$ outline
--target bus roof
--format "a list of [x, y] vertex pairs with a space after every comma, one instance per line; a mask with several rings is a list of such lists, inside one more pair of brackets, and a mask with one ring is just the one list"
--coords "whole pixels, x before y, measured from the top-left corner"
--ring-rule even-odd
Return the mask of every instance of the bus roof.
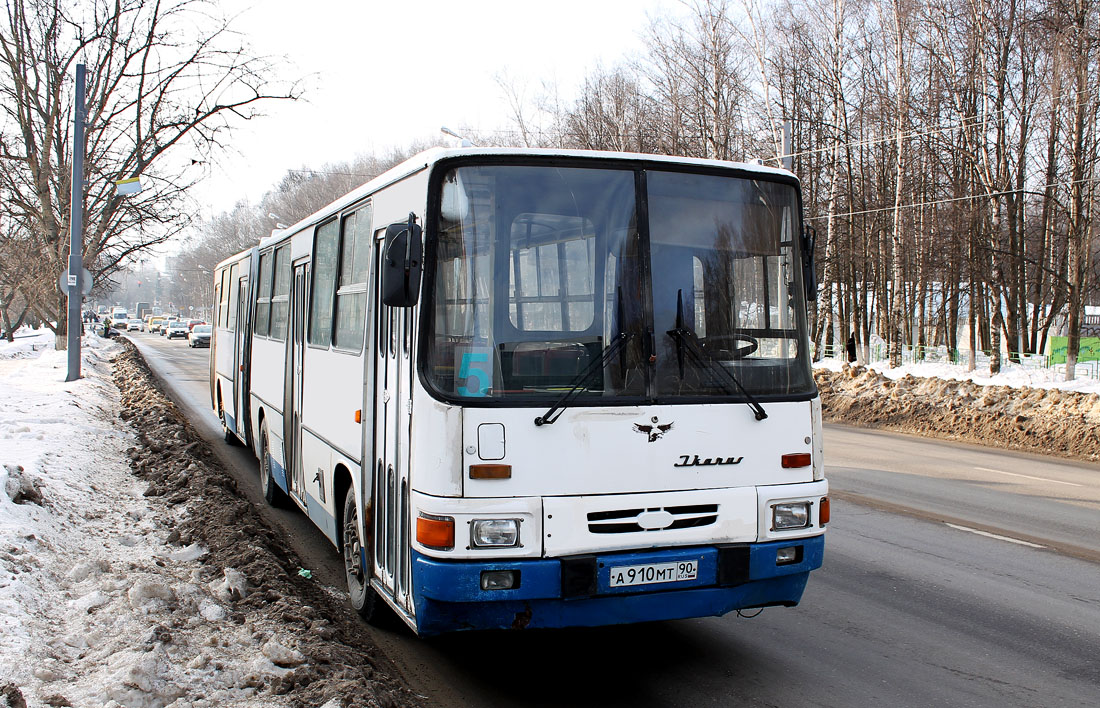
[[[445, 148], [437, 147], [419, 153], [286, 228], [272, 231], [271, 235], [261, 239], [258, 245], [261, 248], [280, 241], [322, 219], [370, 195], [384, 187], [430, 167], [441, 160], [464, 157], [531, 157], [597, 159], [658, 163], [674, 165], [724, 168], [758, 173], [764, 176], [793, 176], [790, 171], [756, 162], [751, 163], [650, 154], [619, 152], [533, 148], [468, 147], [464, 148]], [[219, 268], [238, 260], [249, 251], [245, 251], [230, 257], [218, 264]]]

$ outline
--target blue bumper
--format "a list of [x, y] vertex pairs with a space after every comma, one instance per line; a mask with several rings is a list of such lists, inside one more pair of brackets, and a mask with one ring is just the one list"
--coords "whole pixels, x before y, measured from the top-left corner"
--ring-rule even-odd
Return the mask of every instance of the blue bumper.
[[[678, 548], [647, 552], [621, 552], [552, 559], [482, 562], [439, 561], [413, 552], [413, 582], [418, 634], [429, 635], [459, 630], [545, 628], [605, 625], [723, 615], [734, 610], [778, 605], [791, 607], [799, 602], [810, 572], [823, 564], [824, 535], [815, 537], [754, 544]], [[683, 561], [696, 559], [699, 568], [695, 580], [637, 586], [611, 587], [611, 568]], [[518, 579], [518, 587], [506, 590], [481, 590], [482, 571], [512, 571]], [[797, 547], [794, 562], [778, 565], [775, 558], [778, 548]]]

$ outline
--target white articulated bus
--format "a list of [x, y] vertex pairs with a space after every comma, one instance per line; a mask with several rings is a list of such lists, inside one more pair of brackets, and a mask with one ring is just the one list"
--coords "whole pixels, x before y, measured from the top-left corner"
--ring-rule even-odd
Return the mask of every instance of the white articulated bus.
[[368, 620], [386, 604], [422, 635], [465, 629], [598, 625], [713, 615], [735, 610], [798, 604], [811, 571], [821, 565], [829, 505], [822, 457], [820, 404], [810, 367], [805, 303], [814, 296], [812, 232], [802, 227], [799, 183], [790, 172], [757, 165], [619, 153], [468, 148], [429, 150], [217, 267], [211, 394], [229, 441], [238, 439], [257, 451], [264, 497], [274, 504], [288, 498], [309, 516], [343, 555], [352, 605]]

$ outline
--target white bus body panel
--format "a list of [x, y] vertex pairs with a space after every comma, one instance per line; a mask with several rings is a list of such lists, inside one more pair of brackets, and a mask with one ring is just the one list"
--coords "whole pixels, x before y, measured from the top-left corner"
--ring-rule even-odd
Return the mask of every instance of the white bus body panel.
[[462, 431], [463, 409], [434, 399], [417, 382], [413, 395], [413, 409], [415, 413], [412, 429], [411, 456], [413, 489], [427, 494], [440, 497], [459, 497], [463, 495], [463, 464], [464, 460]]
[[[783, 468], [780, 457], [787, 453], [812, 453], [813, 425], [810, 402], [766, 403], [768, 418], [756, 422], [748, 405], [714, 405], [648, 406], [624, 408], [570, 408], [552, 425], [535, 426], [533, 420], [543, 409], [466, 408], [463, 422], [465, 497], [589, 495], [745, 487], [767, 484], [788, 484], [813, 481], [813, 467]], [[511, 479], [469, 479], [469, 465], [483, 462], [479, 454], [479, 425], [504, 426], [504, 456], [491, 461], [512, 466]], [[736, 436], [721, 431], [737, 431]]]
[[[362, 355], [312, 347], [307, 344], [304, 361], [306, 384], [303, 388], [303, 401], [302, 420], [303, 428], [332, 446], [343, 454], [359, 461], [361, 453], [361, 424], [355, 421], [356, 411], [364, 411], [368, 408], [363, 399], [363, 364]], [[304, 467], [307, 471], [314, 470], [316, 466], [307, 456]]]
[[252, 375], [253, 413], [256, 419], [255, 439], [259, 440], [259, 419], [261, 411], [266, 422], [272, 450], [276, 447], [274, 440], [282, 441], [282, 416], [286, 342], [262, 337], [254, 337], [252, 348]]
[[215, 326], [212, 329], [215, 340], [212, 345], [216, 381], [222, 407], [226, 415], [236, 420], [237, 415], [233, 393], [234, 380], [236, 376], [235, 355], [234, 349], [236, 336], [235, 332]]

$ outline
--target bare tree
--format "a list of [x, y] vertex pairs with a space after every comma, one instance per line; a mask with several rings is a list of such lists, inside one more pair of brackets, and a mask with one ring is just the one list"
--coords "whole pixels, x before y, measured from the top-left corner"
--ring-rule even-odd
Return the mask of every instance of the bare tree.
[[1073, 81], [1069, 154], [1070, 170], [1068, 227], [1069, 231], [1068, 270], [1069, 282], [1067, 330], [1068, 338], [1065, 380], [1073, 380], [1080, 349], [1081, 317], [1084, 303], [1083, 299], [1091, 230], [1090, 186], [1097, 157], [1097, 148], [1095, 136], [1096, 120], [1095, 71], [1094, 62], [1098, 42], [1094, 0], [1070, 0], [1062, 10], [1066, 21], [1064, 29], [1071, 49]]
[[[232, 125], [258, 116], [266, 101], [298, 97], [298, 86], [275, 81], [272, 62], [254, 57], [207, 0], [87, 0], [75, 3], [58, 0], [9, 0], [4, 24], [0, 29], [0, 91], [4, 121], [0, 125], [0, 192], [7, 215], [20, 227], [20, 237], [39, 253], [45, 266], [35, 282], [22, 285], [33, 306], [57, 335], [59, 347], [65, 342], [65, 302], [53, 283], [67, 269], [71, 162], [72, 73], [77, 62], [88, 64], [83, 262], [97, 280], [106, 278], [141, 253], [179, 233], [191, 220], [187, 190], [203, 177], [200, 167], [225, 148]], [[148, 188], [136, 197], [118, 196], [113, 182], [140, 176]]]

